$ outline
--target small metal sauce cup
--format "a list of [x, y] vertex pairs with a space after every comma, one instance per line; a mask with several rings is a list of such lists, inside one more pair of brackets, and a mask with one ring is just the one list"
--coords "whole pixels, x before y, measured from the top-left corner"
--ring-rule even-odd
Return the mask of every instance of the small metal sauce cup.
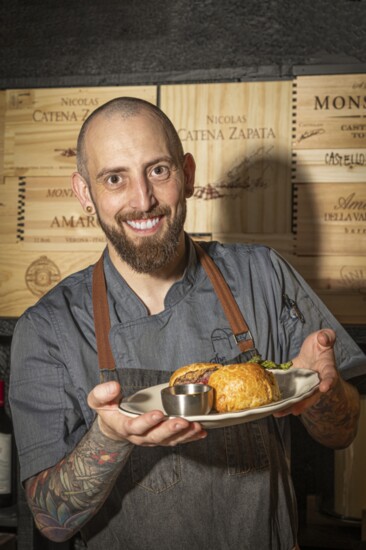
[[178, 416], [194, 416], [205, 415], [209, 413], [213, 406], [213, 388], [208, 385], [202, 384], [182, 384], [161, 389], [161, 395], [162, 403], [166, 413], [169, 415]]

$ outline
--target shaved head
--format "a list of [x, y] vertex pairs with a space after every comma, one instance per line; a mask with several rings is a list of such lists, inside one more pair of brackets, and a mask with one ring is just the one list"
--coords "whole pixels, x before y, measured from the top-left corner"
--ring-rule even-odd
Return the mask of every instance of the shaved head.
[[123, 119], [127, 119], [145, 113], [149, 114], [156, 118], [160, 123], [167, 137], [168, 142], [171, 148], [171, 153], [175, 161], [180, 165], [183, 161], [184, 153], [181, 141], [176, 130], [168, 117], [158, 107], [151, 103], [141, 99], [132, 97], [119, 97], [108, 102], [97, 108], [85, 121], [82, 126], [78, 137], [77, 146], [77, 170], [85, 180], [89, 183], [88, 164], [88, 160], [86, 144], [86, 136], [89, 126], [100, 117], [110, 118], [109, 117], [119, 116]]

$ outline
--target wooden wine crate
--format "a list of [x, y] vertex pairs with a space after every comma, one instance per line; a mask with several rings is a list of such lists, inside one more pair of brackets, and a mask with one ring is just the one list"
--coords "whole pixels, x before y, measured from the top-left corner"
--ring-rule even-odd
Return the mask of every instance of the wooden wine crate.
[[337, 293], [355, 293], [361, 296], [366, 296], [366, 257], [363, 253], [362, 255], [346, 256], [316, 256], [300, 257], [298, 256], [288, 257], [289, 262], [298, 270], [311, 286], [315, 288], [319, 291], [327, 291]]
[[230, 234], [234, 233], [275, 234], [288, 233], [291, 229], [291, 81], [277, 82], [223, 83], [161, 86], [160, 106], [171, 119], [176, 127], [186, 152], [192, 153], [197, 164], [195, 195], [188, 201], [187, 230], [191, 232]]
[[366, 147], [366, 73], [349, 75], [299, 76], [294, 83], [294, 122], [295, 138], [293, 142], [293, 149], [325, 149], [336, 148], [357, 149]]
[[366, 256], [365, 252], [366, 222], [366, 74], [350, 75], [334, 75], [299, 77], [293, 82], [293, 163], [292, 178], [294, 185], [293, 218], [296, 236], [295, 253], [292, 263], [310, 284], [342, 323], [366, 323], [365, 299], [366, 293]]
[[71, 253], [67, 251], [50, 251], [30, 250], [22, 242], [15, 245], [2, 245], [0, 249], [0, 316], [9, 317], [18, 317], [30, 306], [59, 282], [63, 278], [97, 261], [101, 253], [100, 251], [86, 251], [79, 249], [78, 253]]
[[4, 165], [4, 173], [8, 176], [57, 176], [70, 174], [75, 168], [75, 161], [77, 137], [82, 124], [89, 114], [102, 104], [116, 97], [125, 96], [134, 96], [156, 103], [157, 97], [156, 86], [130, 86], [124, 87], [66, 88], [6, 90]]
[[71, 187], [70, 177], [29, 177], [7, 177], [3, 186], [4, 204], [6, 203], [5, 214], [0, 222], [0, 233], [3, 242], [22, 242], [26, 245], [28, 250], [68, 250], [69, 252], [82, 250], [102, 250], [106, 243], [104, 235], [98, 223], [96, 216], [85, 214]]
[[211, 239], [224, 243], [248, 243], [265, 245], [274, 249], [298, 271], [312, 287], [318, 291], [324, 292], [347, 293], [355, 293], [366, 296], [366, 256], [363, 252], [359, 255], [343, 255], [328, 256], [324, 255], [312, 256], [305, 256], [301, 257], [296, 254], [293, 234], [284, 235], [283, 237], [259, 235], [254, 236], [250, 234], [213, 234]]
[[18, 185], [18, 180], [14, 186], [5, 177], [0, 184], [0, 247], [5, 243], [11, 243], [15, 244], [17, 242], [18, 232], [20, 228], [19, 224], [23, 223], [24, 219], [24, 210], [21, 199], [21, 192]]
[[[188, 200], [187, 231], [198, 239], [228, 242], [258, 242], [273, 247], [301, 273], [341, 322], [366, 324], [365, 196], [366, 186], [366, 79], [365, 74], [316, 77], [299, 77], [294, 81], [174, 85], [161, 87], [160, 105], [176, 126], [186, 151], [193, 154], [197, 163], [195, 195]], [[0, 135], [5, 135], [3, 172], [1, 166], [3, 156], [0, 152], [0, 316], [17, 316], [64, 277], [97, 260], [105, 245], [105, 238], [94, 217], [85, 215], [71, 189], [70, 176], [75, 167], [76, 140], [84, 116], [111, 98], [123, 95], [140, 97], [157, 103], [157, 92], [154, 86], [136, 87], [40, 89], [34, 90], [10, 90], [0, 93]]]
[[343, 257], [359, 255], [366, 255], [366, 183], [309, 183], [296, 186], [295, 194], [296, 206], [296, 255], [307, 255], [339, 255]]
[[296, 161], [296, 171], [294, 175], [294, 183], [311, 182], [330, 182], [334, 183], [343, 182], [347, 182], [351, 184], [355, 182], [364, 182], [366, 186], [366, 143], [364, 149], [324, 149], [320, 150], [314, 149], [298, 150], [293, 157]]
[[350, 324], [366, 324], [366, 255], [363, 253], [357, 256], [311, 256], [303, 257], [295, 256], [286, 258], [292, 264], [324, 302], [330, 310], [341, 323]]
[[328, 308], [341, 324], [345, 324], [366, 325], [366, 316], [365, 311], [366, 301], [364, 296], [361, 297], [355, 293], [351, 294], [341, 293], [338, 294], [333, 292], [321, 291], [317, 291], [318, 295]]

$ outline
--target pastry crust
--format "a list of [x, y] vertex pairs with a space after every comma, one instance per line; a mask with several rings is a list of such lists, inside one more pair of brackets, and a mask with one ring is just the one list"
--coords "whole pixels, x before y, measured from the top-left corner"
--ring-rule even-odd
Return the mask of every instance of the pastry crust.
[[265, 369], [256, 363], [247, 363], [223, 366], [210, 375], [209, 385], [213, 387], [215, 391], [214, 407], [217, 411], [222, 413], [235, 411], [262, 406], [279, 400], [281, 396], [277, 381], [273, 373]]

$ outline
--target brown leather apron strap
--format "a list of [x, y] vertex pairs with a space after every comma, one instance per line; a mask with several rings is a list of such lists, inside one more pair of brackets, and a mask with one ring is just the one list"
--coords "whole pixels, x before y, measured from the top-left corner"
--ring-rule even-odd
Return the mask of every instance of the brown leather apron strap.
[[106, 369], [111, 370], [115, 370], [115, 364], [109, 343], [110, 321], [109, 311], [103, 261], [103, 254], [93, 268], [92, 295], [94, 318], [95, 330], [97, 345], [98, 361], [100, 370]]
[[219, 269], [212, 259], [197, 242], [192, 241], [194, 245], [200, 261], [214, 288], [214, 289], [232, 329], [236, 343], [242, 352], [252, 351], [256, 352], [254, 341], [247, 324], [229, 287]]

